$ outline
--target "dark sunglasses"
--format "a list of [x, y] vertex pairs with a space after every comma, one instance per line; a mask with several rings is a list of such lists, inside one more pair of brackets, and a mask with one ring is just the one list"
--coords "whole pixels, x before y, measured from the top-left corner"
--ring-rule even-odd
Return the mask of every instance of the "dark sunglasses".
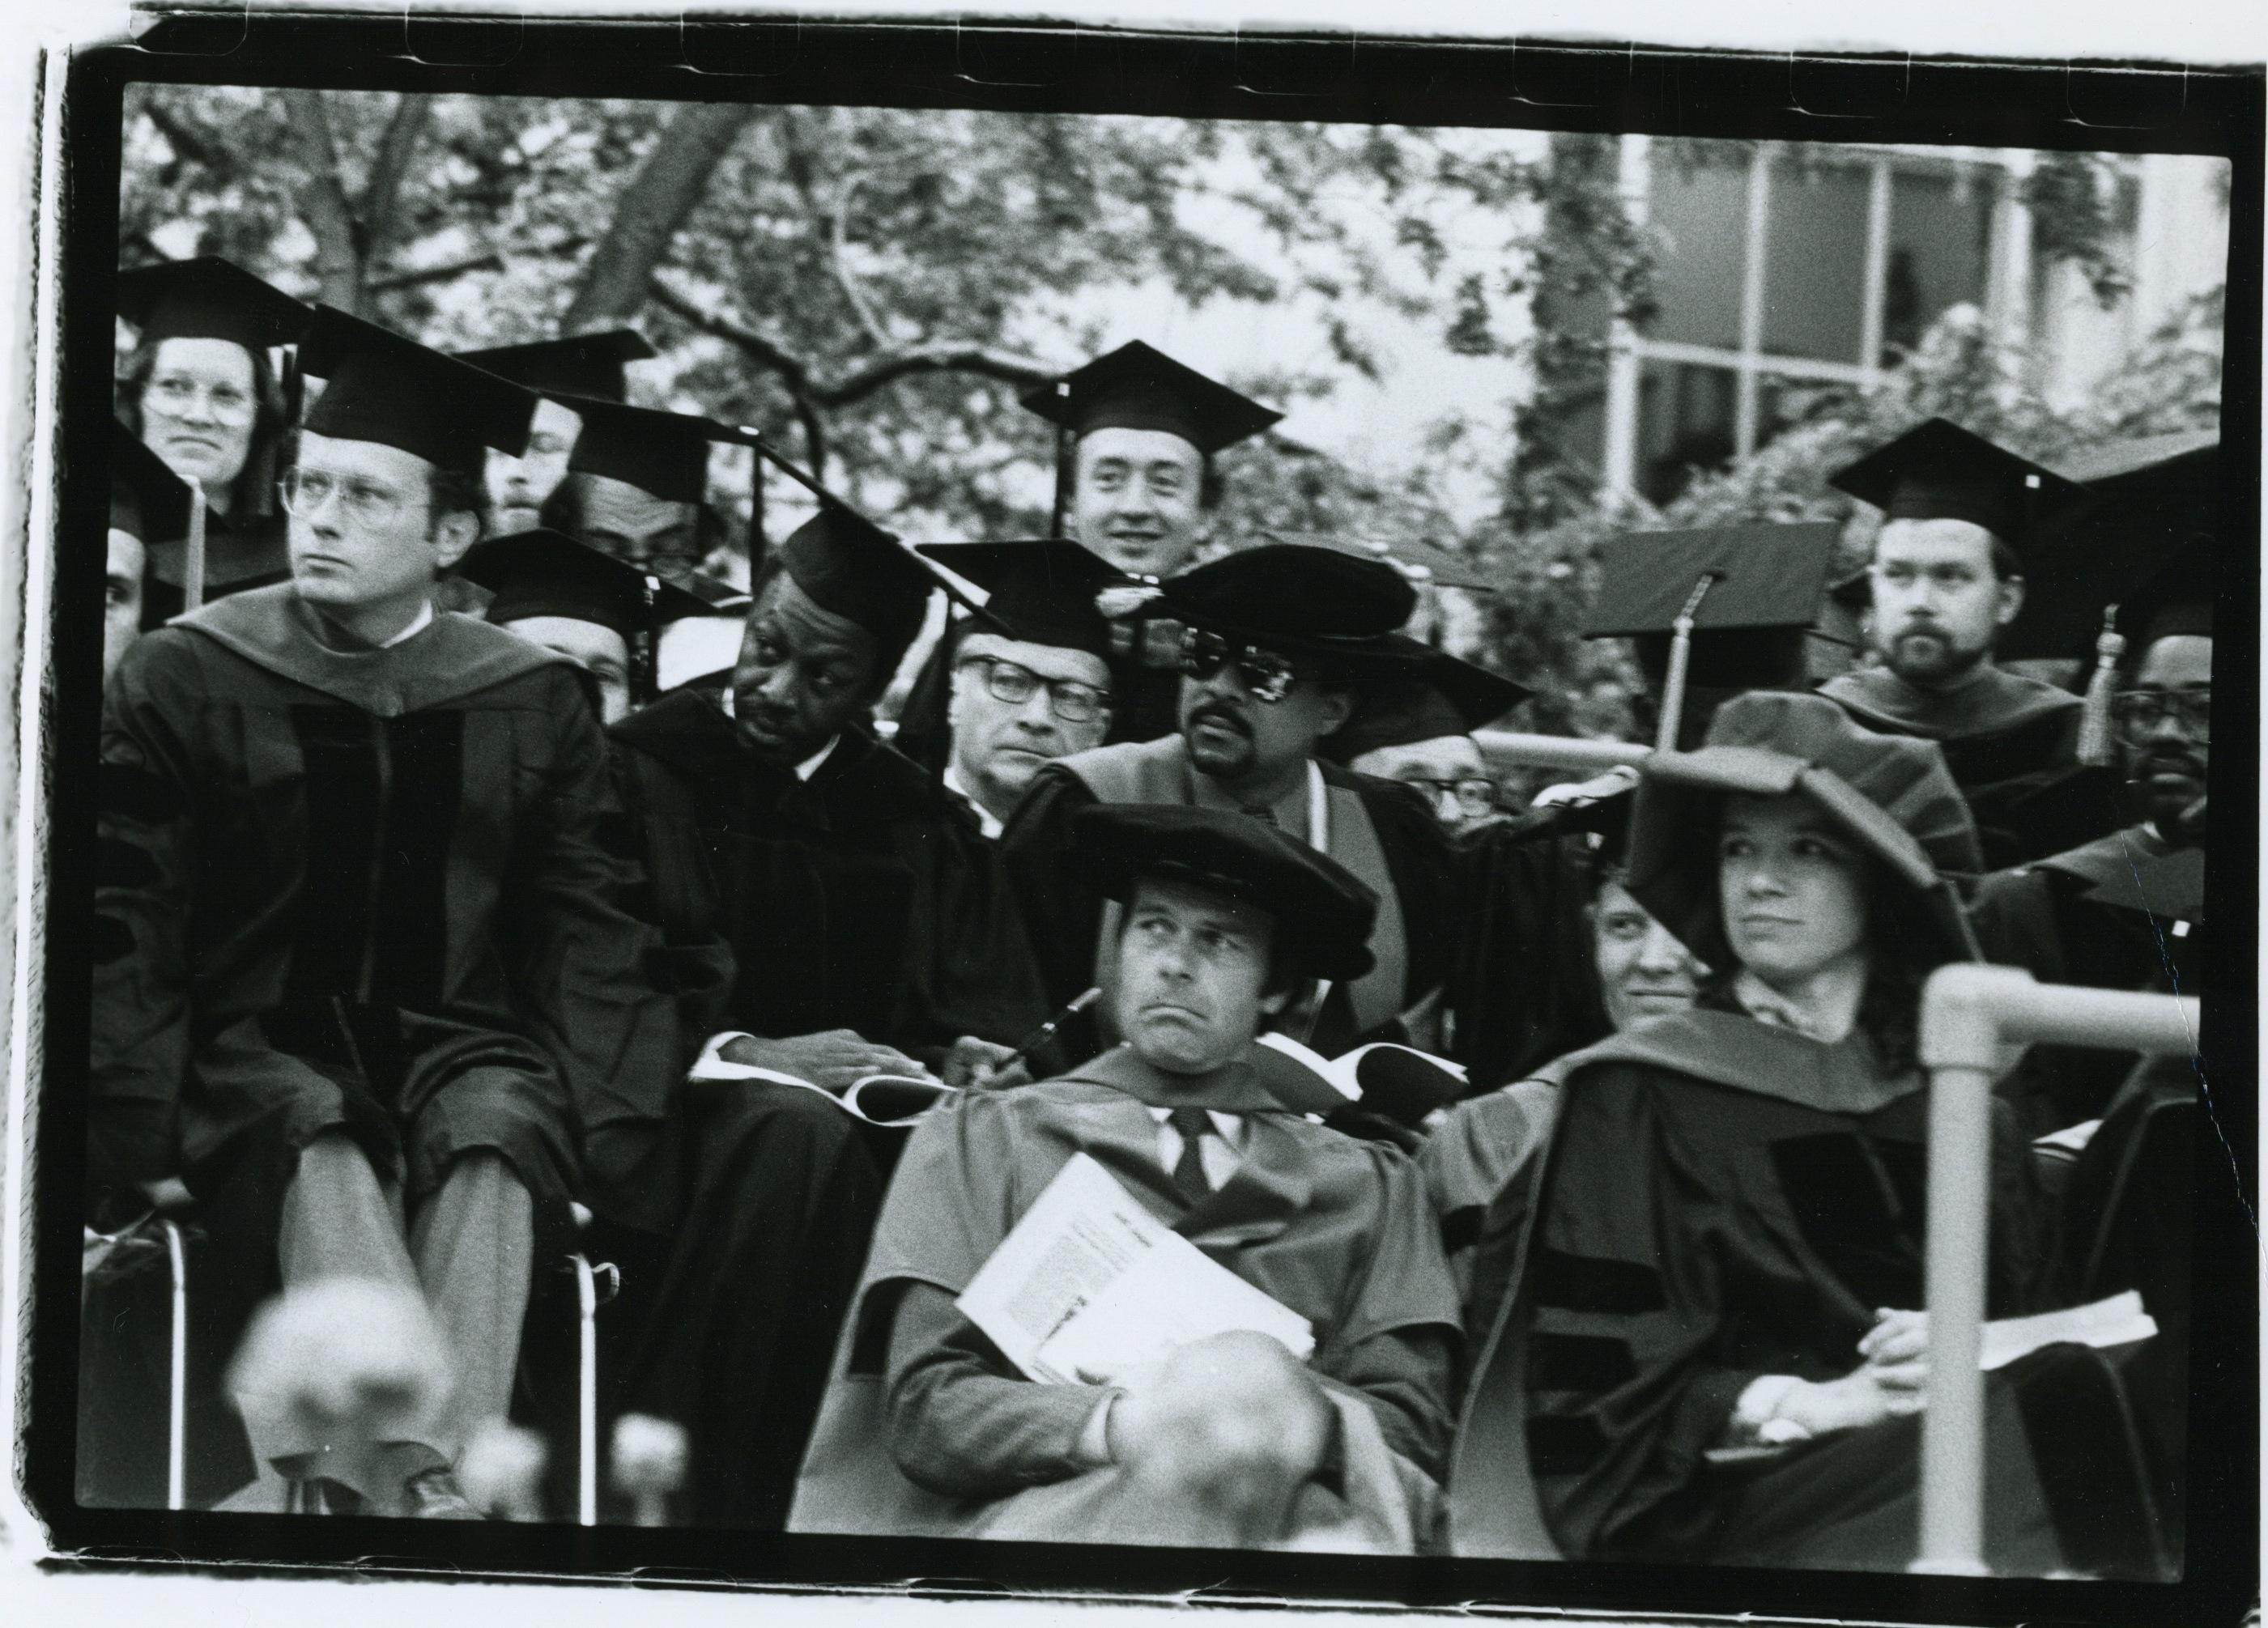
[[1192, 628], [1184, 630], [1179, 658], [1180, 672], [1202, 682], [1212, 679], [1226, 667], [1233, 666], [1241, 686], [1258, 702], [1273, 706], [1289, 695], [1299, 678], [1292, 660], [1278, 652], [1230, 640], [1217, 633]]

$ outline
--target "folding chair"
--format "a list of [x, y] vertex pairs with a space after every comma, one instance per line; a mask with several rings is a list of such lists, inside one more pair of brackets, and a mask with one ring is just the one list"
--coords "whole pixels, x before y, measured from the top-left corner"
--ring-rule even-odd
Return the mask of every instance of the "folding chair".
[[[90, 1260], [82, 1279], [82, 1304], [117, 1252], [162, 1249], [167, 1259], [171, 1323], [166, 1433], [166, 1508], [173, 1512], [187, 1508], [189, 1230], [194, 1216], [194, 1200], [179, 1180], [168, 1180], [155, 1190], [153, 1212], [117, 1233], [104, 1235], [87, 1229], [85, 1242], [89, 1256], [100, 1248], [101, 1258]], [[577, 1483], [578, 1523], [586, 1527], [597, 1524], [597, 1313], [620, 1293], [620, 1270], [612, 1263], [593, 1263], [580, 1247], [570, 1252], [565, 1263], [575, 1278], [578, 1324]], [[590, 1225], [591, 1212], [578, 1203], [570, 1205], [578, 1238]]]

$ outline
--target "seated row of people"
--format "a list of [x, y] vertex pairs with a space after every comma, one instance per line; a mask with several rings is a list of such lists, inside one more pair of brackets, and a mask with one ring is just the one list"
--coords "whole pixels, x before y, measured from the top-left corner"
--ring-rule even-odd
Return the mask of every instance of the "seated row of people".
[[[1472, 1062], [1477, 1086], [1533, 1076], [1606, 1029], [1584, 928], [1587, 878], [1558, 819], [1493, 824], [1456, 842], [1407, 793], [1321, 761], [1358, 704], [1440, 659], [1399, 636], [1412, 595], [1393, 567], [1328, 549], [1270, 544], [1169, 578], [1143, 598], [1152, 622], [1175, 621], [1176, 733], [1074, 754], [1033, 751], [1025, 787], [951, 785], [920, 772], [865, 728], [938, 581], [914, 555], [835, 504], [779, 548], [757, 579], [729, 686], [682, 691], [600, 733], [576, 663], [436, 608], [436, 578], [474, 549], [482, 451], [524, 451], [536, 398], [489, 373], [326, 310], [300, 339], [299, 371], [324, 380], [285, 487], [290, 581], [237, 593], [144, 638], [122, 659], [106, 707], [91, 1176], [99, 1220], [132, 1220], [151, 1181], [181, 1174], [205, 1208], [239, 1298], [344, 1274], [418, 1286], [465, 1374], [457, 1418], [429, 1440], [343, 1446], [279, 1435], [244, 1398], [257, 1464], [300, 1484], [303, 1505], [463, 1514], [447, 1466], [473, 1425], [506, 1411], [530, 1277], [577, 1200], [595, 1213], [585, 1235], [625, 1266], [627, 1305], [606, 1319], [608, 1406], [685, 1420], [697, 1433], [688, 1517], [703, 1524], [778, 1525], [898, 1142], [862, 1133], [821, 1097], [759, 1084], [766, 1072], [840, 1087], [869, 1072], [934, 1072], [950, 1085], [990, 1087], [916, 1131], [891, 1197], [943, 1248], [912, 1174], [943, 1127], [1023, 1099], [1023, 1038], [1091, 984], [1107, 997], [1056, 1032], [1041, 1069], [1099, 1069], [1133, 1049], [1128, 861], [1107, 861], [1138, 810], [1237, 853], [1270, 826], [1270, 866], [1295, 855], [1362, 910], [1359, 958], [1321, 939], [1273, 961], [1253, 1006], [1329, 1050], [1384, 1034], [1424, 1039]], [[1391, 1471], [1328, 1520], [1214, 1489], [1239, 1542], [1354, 1524], [1386, 1547], [1431, 1541], [1450, 1395], [1432, 1335], [1410, 1335], [1377, 1385], [1409, 1404], [1332, 1418], [1301, 1475]], [[954, 705], [968, 717], [976, 695], [1091, 725], [1094, 672], [1034, 652], [1086, 652], [1115, 684], [1093, 571], [1062, 571], [1058, 543], [966, 564], [993, 599], [956, 645]], [[987, 1358], [928, 1297], [890, 1291], [850, 1326], [887, 1381], [893, 1462], [919, 1487], [967, 1500], [1005, 1470], [954, 1460], [946, 1422], [987, 1418]], [[1107, 1457], [1129, 1404], [1141, 1444], [1206, 1439], [1202, 1362], [1159, 1402], [1086, 1408], [1071, 1461], [1098, 1471], [1136, 1462], [1152, 1491], [1203, 1466], [1163, 1445]], [[1384, 1150], [1309, 1127], [1394, 1192], [1397, 1215], [1423, 1184]], [[1226, 1197], [1227, 1143], [1188, 1122], [1172, 1159]], [[1446, 1285], [1431, 1236], [1403, 1285]], [[1315, 1281], [1275, 1290], [1328, 1330]], [[1824, 700], [1796, 718], [1869, 740]], [[1456, 1329], [1455, 1290], [1408, 1328]], [[1268, 917], [1248, 881], [1228, 889], [1235, 917]], [[1236, 939], [1214, 919], [1207, 954]]]

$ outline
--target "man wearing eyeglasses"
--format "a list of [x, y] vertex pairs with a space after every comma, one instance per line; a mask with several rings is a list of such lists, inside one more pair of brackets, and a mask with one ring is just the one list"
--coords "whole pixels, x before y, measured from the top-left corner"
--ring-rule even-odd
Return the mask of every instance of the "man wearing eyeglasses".
[[[1270, 544], [1237, 550], [1166, 582], [1159, 608], [1184, 624], [1178, 733], [1158, 740], [1105, 746], [1041, 768], [1000, 840], [1054, 1006], [1104, 980], [1115, 937], [1106, 901], [1069, 865], [1068, 822], [1078, 808], [1099, 803], [1180, 803], [1242, 812], [1286, 831], [1344, 866], [1381, 896], [1369, 971], [1351, 983], [1302, 990], [1286, 1027], [1329, 1054], [1368, 1039], [1403, 1036], [1433, 1003], [1451, 959], [1454, 849], [1422, 802], [1407, 790], [1321, 762], [1318, 747], [1348, 720], [1361, 690], [1409, 674], [1431, 652], [1397, 632], [1414, 608], [1415, 591], [1391, 564], [1317, 545]], [[1067, 1050], [1082, 1057], [1111, 1037], [1066, 1027]]]
[[1075, 543], [1052, 540], [1021, 542], [923, 545], [917, 551], [988, 593], [987, 605], [958, 639], [947, 718], [951, 734], [940, 783], [974, 813], [984, 837], [996, 839], [1039, 770], [1050, 762], [1102, 744], [1113, 718], [1110, 624], [1094, 605], [1098, 593], [1124, 578], [1108, 564]]
[[[2153, 860], [2203, 844], [2209, 762], [2213, 655], [2211, 545], [2198, 539], [2179, 553], [2149, 582], [2118, 606], [2117, 622], [2128, 639], [2126, 659], [2111, 705], [2112, 729], [2129, 793], [2144, 815], [2135, 823], [2071, 850], [1983, 879], [1970, 912], [1989, 958], [2023, 965], [2043, 981], [2123, 990], [2197, 986], [2198, 927], [2169, 905], [2154, 913], [2112, 908], [2087, 896], [2097, 889], [2127, 884]], [[2027, 1062], [2048, 1116], [2059, 1127], [2099, 1116], [2125, 1067], [2114, 1055], [2056, 1050]]]
[[[571, 663], [531, 641], [434, 608], [435, 580], [477, 536], [482, 448], [523, 446], [534, 399], [518, 387], [325, 306], [305, 335], [302, 366], [324, 381], [284, 486], [291, 580], [233, 594], [145, 636], [126, 653], [105, 697], [87, 1179], [97, 1226], [147, 1213], [152, 1185], [184, 1182], [225, 1266], [211, 1274], [200, 1319], [224, 1329], [276, 1288], [305, 1336], [281, 1374], [232, 1392], [262, 1477], [294, 1510], [460, 1519], [474, 1515], [452, 1466], [465, 1440], [510, 1407], [539, 1239], [565, 1226], [571, 1196], [613, 1214], [652, 1209], [652, 1183], [584, 1181], [660, 1117], [675, 1079], [673, 1013], [646, 978], [651, 935], [615, 906], [631, 874], [602, 836], [613, 806], [604, 737]], [[454, 1393], [443, 1411], [382, 1424], [371, 1406], [329, 1410], [377, 1360], [372, 1329], [319, 1318], [320, 1285], [375, 1280], [410, 1309]]]

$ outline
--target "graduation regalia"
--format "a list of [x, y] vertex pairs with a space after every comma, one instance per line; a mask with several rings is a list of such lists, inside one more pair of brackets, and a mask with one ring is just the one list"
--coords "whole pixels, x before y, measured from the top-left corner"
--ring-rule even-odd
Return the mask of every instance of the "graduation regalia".
[[[1569, 1060], [1556, 1129], [1535, 1180], [1501, 1194], [1484, 1235], [1525, 1232], [1512, 1294], [1501, 1302], [1468, 1397], [1450, 1487], [1453, 1544], [1461, 1554], [1507, 1553], [1508, 1458], [1524, 1454], [1543, 1528], [1569, 1558], [1890, 1568], [1911, 1557], [1916, 1433], [1911, 1419], [1802, 1444], [1754, 1465], [1711, 1464], [1739, 1395], [1754, 1378], [1778, 1373], [1820, 1381], [1850, 1372], [1875, 1308], [1923, 1304], [1926, 1098], [1918, 1073], [1885, 1077], [1859, 1036], [1832, 1046], [1725, 1011], [1697, 1010], [1650, 1022]], [[2061, 1563], [2021, 1414], [1997, 1396], [1988, 1427], [1988, 1554], [2000, 1568], [2036, 1573]], [[2005, 1108], [1995, 1114], [1989, 1305], [1993, 1315], [2036, 1309], [2048, 1238], [2022, 1144]], [[2113, 1466], [2091, 1465], [2082, 1497], [2110, 1497]], [[2080, 1423], [2066, 1416], [2054, 1427], [2070, 1437]]]
[[[1957, 684], [1941, 690], [1921, 690], [1886, 669], [1845, 673], [1820, 689], [1870, 730], [1934, 740], [1974, 814], [1989, 868], [2007, 866], [2086, 842], [2119, 823], [2115, 777], [2078, 761], [2080, 697], [1984, 663]], [[2051, 579], [2084, 563], [2057, 558], [2058, 527], [2085, 505], [2087, 494], [2079, 485], [1942, 417], [1927, 420], [1831, 475], [1830, 483], [1881, 510], [1886, 522], [1957, 520], [1982, 529], [1994, 542], [1995, 571], [2012, 569]], [[2009, 656], [2033, 652], [2026, 642], [2040, 617], [2020, 612], [1999, 641]]]
[[885, 745], [847, 730], [808, 782], [757, 761], [713, 698], [689, 692], [673, 695], [616, 728], [615, 739], [626, 794], [644, 836], [655, 910], [679, 962], [688, 1022], [782, 1038], [838, 1027], [917, 1054], [939, 1050], [965, 1034], [1012, 1044], [1046, 1017], [1017, 914], [974, 821], [932, 781]]
[[122, 661], [107, 697], [100, 767], [88, 1194], [98, 1225], [144, 1209], [134, 1184], [181, 1175], [228, 1264], [200, 1310], [200, 1342], [225, 1348], [242, 1315], [276, 1283], [277, 1212], [300, 1151], [319, 1133], [344, 1130], [416, 1204], [461, 1153], [502, 1153], [543, 1212], [578, 1190], [577, 1119], [600, 1135], [653, 1112], [674, 1068], [668, 1011], [644, 983], [638, 928], [615, 905], [626, 874], [596, 839], [610, 800], [602, 736], [567, 665], [503, 631], [446, 614], [395, 647], [345, 652], [322, 641], [314, 615], [287, 585], [236, 595], [141, 639]]
[[2086, 840], [2115, 821], [2115, 786], [2104, 771], [2084, 769], [2077, 763], [2076, 747], [2082, 705], [2081, 697], [2044, 682], [1987, 665], [1961, 689], [1945, 694], [1921, 691], [1883, 667], [1845, 674], [1822, 686], [1818, 693], [1834, 701], [1859, 724], [1876, 732], [1936, 740], [1976, 819], [1988, 866], [1998, 869]]
[[[1311, 1366], [1326, 1382], [1346, 1432], [1341, 1492], [1306, 1488], [1293, 1516], [1309, 1546], [1403, 1548], [1422, 1529], [1446, 1436], [1446, 1393], [1454, 1337], [1455, 1303], [1414, 1168], [1396, 1151], [1341, 1136], [1277, 1106], [1244, 1061], [1196, 1078], [1161, 1074], [1122, 1047], [1070, 1076], [1006, 1093], [968, 1093], [915, 1130], [891, 1189], [790, 1522], [793, 1530], [1108, 1540], [1114, 1518], [1140, 1515], [1112, 1503], [1113, 1470], [1084, 1470], [1070, 1448], [1101, 1391], [1020, 1382], [980, 1337], [959, 1347], [966, 1359], [942, 1364], [891, 1344], [895, 1311], [909, 1285], [958, 1293], [1074, 1152], [1088, 1153], [1158, 1217], [1233, 1272], [1312, 1321], [1317, 1339]], [[1152, 1102], [1192, 1103], [1244, 1116], [1243, 1160], [1222, 1186], [1193, 1203], [1159, 1163]]]
[[[1325, 851], [1379, 893], [1382, 908], [1371, 940], [1375, 967], [1352, 986], [1336, 988], [1326, 1002], [1313, 1042], [1328, 1054], [1388, 1033], [1399, 1035], [1398, 1020], [1446, 983], [1454, 936], [1427, 930], [1425, 924], [1453, 919], [1458, 852], [1419, 799], [1405, 788], [1319, 762], [1329, 825]], [[1210, 786], [1196, 770], [1180, 734], [1148, 742], [1098, 748], [1048, 764], [1035, 777], [999, 842], [1023, 911], [1049, 1005], [1057, 1007], [1094, 983], [1104, 935], [1104, 899], [1072, 861], [1069, 823], [1077, 810], [1100, 803], [1200, 803]], [[1090, 1056], [1101, 1042], [1090, 1022], [1078, 1036], [1067, 1024], [1058, 1042]], [[1286, 828], [1303, 827], [1305, 809]]]
[[[2153, 988], [2188, 991], [2199, 988], [2196, 935], [2171, 920], [2097, 902], [2088, 896], [2096, 888], [2130, 878], [2134, 869], [2175, 851], [2152, 825], [2130, 826], [2076, 848], [1983, 878], [1971, 902], [1970, 915], [1982, 947], [1992, 961], [2024, 967], [2039, 981], [2123, 991]], [[2021, 1064], [2029, 1128], [2036, 1135], [2100, 1116], [2129, 1065], [2118, 1054], [2078, 1048], [2036, 1047]]]

